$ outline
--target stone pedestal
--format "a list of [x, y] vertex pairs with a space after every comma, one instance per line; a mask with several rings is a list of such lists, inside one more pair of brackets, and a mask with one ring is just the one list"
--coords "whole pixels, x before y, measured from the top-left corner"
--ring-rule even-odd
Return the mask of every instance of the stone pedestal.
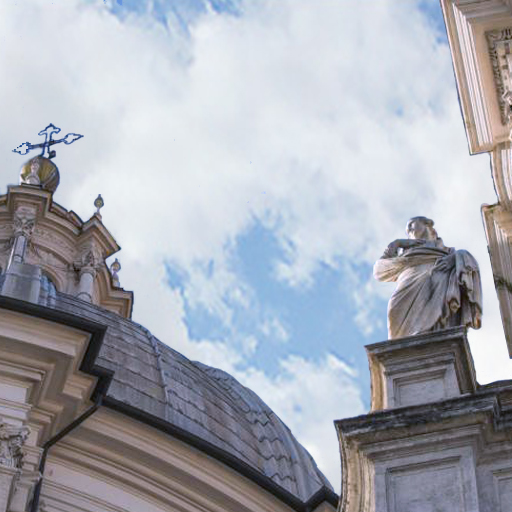
[[454, 328], [441, 331], [378, 343], [366, 347], [369, 360], [372, 384], [371, 407], [372, 411], [434, 402], [476, 391], [476, 380], [473, 362], [464, 328]]
[[512, 380], [482, 386], [477, 384], [465, 328], [454, 328], [441, 331], [382, 342], [367, 347], [372, 381], [372, 410], [369, 414], [336, 422], [342, 457], [342, 493], [339, 512], [511, 512], [512, 505]]

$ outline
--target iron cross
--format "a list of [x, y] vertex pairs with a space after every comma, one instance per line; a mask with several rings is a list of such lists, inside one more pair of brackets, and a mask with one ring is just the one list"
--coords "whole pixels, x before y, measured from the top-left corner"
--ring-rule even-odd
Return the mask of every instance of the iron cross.
[[55, 150], [50, 150], [50, 146], [62, 142], [66, 144], [70, 144], [84, 136], [82, 135], [73, 133], [69, 133], [63, 138], [55, 140], [53, 138], [53, 134], [57, 134], [62, 130], [50, 123], [45, 129], [41, 130], [38, 134], [40, 136], [44, 136], [45, 140], [43, 143], [33, 144], [26, 142], [22, 144], [12, 151], [24, 155], [33, 149], [42, 148], [41, 156], [44, 156], [45, 152], [48, 152], [48, 158], [53, 158], [56, 154]]

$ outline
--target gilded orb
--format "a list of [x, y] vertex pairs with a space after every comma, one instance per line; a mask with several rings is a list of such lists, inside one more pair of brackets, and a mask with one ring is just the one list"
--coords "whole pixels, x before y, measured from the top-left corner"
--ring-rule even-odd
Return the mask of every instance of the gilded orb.
[[50, 191], [52, 194], [57, 189], [60, 180], [58, 168], [51, 160], [42, 156], [36, 156], [23, 165], [20, 172], [20, 184], [39, 185], [42, 189]]

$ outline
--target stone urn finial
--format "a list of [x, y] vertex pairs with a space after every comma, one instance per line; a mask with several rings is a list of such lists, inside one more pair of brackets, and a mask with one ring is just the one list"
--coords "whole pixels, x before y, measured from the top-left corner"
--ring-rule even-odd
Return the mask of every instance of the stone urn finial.
[[101, 220], [101, 215], [100, 210], [104, 205], [104, 201], [100, 193], [97, 198], [96, 198], [94, 202], [94, 205], [96, 208], [95, 216], [96, 214]]
[[117, 257], [110, 267], [110, 271], [111, 271], [113, 285], [116, 287], [120, 287], [120, 283], [118, 273], [121, 269], [121, 265]]

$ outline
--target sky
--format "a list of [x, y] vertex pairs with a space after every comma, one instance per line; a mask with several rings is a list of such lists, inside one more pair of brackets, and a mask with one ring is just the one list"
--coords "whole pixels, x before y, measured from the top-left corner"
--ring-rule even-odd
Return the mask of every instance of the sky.
[[85, 136], [71, 146], [55, 147], [62, 180], [54, 200], [88, 220], [98, 193], [104, 198], [103, 221], [121, 246], [121, 285], [135, 293], [133, 318], [187, 357], [224, 369], [258, 393], [292, 430], [340, 492], [340, 461], [333, 421], [368, 412], [370, 385], [365, 345], [386, 339], [386, 306], [394, 285], [374, 281], [371, 267], [390, 241], [403, 237], [406, 223], [411, 216], [424, 215], [433, 219], [446, 245], [469, 250], [481, 264], [484, 298], [483, 328], [468, 334], [480, 383], [509, 378], [511, 373], [486, 246], [479, 206], [496, 202], [487, 155], [469, 156], [441, 12], [436, 0], [109, 0], [24, 0], [0, 3], [0, 113], [0, 191], [18, 179], [18, 168], [27, 160], [11, 151], [24, 141], [39, 143], [38, 132], [50, 123]]

